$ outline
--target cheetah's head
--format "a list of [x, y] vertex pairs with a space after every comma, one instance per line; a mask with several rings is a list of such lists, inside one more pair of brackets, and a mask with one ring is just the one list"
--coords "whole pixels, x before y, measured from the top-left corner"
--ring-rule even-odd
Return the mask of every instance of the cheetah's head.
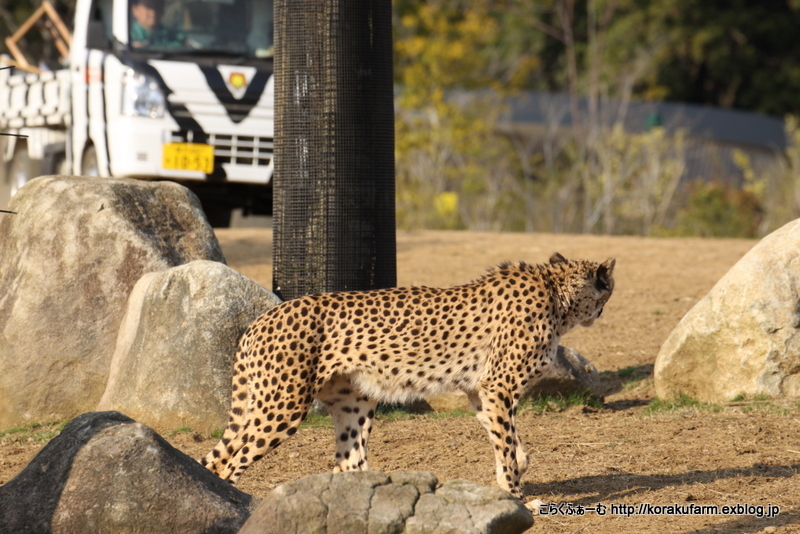
[[612, 294], [614, 287], [613, 271], [615, 264], [615, 259], [611, 258], [600, 264], [589, 261], [573, 261], [565, 259], [560, 253], [554, 253], [550, 259], [550, 264], [561, 271], [563, 278], [565, 298], [567, 305], [565, 325], [568, 329], [578, 324], [589, 328], [602, 313], [604, 306]]

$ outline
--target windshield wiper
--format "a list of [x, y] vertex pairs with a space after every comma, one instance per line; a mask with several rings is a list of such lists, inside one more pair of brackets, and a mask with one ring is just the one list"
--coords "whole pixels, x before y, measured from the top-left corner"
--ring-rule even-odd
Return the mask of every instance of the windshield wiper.
[[183, 54], [202, 56], [216, 56], [239, 57], [246, 58], [247, 56], [245, 52], [234, 51], [222, 49], [201, 49], [190, 48], [181, 50], [177, 53]]

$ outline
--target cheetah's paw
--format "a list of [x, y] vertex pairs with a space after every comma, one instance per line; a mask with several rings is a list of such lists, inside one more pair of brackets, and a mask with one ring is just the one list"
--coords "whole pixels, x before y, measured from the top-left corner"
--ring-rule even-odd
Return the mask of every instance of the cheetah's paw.
[[533, 515], [540, 515], [541, 506], [546, 505], [543, 501], [539, 499], [535, 499], [525, 503], [525, 507], [531, 511]]

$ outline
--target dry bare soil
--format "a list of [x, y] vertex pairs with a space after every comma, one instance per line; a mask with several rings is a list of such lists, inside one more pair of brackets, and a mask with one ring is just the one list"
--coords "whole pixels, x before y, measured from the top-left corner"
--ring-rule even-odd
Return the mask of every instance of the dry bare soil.
[[[531, 532], [554, 533], [711, 533], [800, 532], [800, 403], [787, 401], [741, 400], [714, 407], [685, 402], [653, 404], [652, 368], [660, 346], [680, 319], [755, 242], [746, 240], [677, 239], [529, 234], [508, 234], [427, 231], [398, 234], [398, 284], [448, 286], [466, 282], [502, 260], [544, 261], [556, 250], [570, 258], [617, 259], [616, 290], [601, 319], [590, 329], [578, 328], [561, 340], [591, 360], [602, 373], [608, 389], [603, 407], [555, 407], [540, 414], [528, 409], [520, 414], [518, 428], [531, 456], [531, 467], [524, 477], [525, 496], [560, 505], [564, 514], [540, 516]], [[493, 454], [483, 429], [474, 417], [442, 414], [378, 419], [370, 444], [370, 466], [381, 471], [429, 469], [441, 479], [465, 478], [487, 485], [494, 484]], [[249, 468], [239, 485], [244, 491], [262, 496], [281, 483], [332, 468], [333, 434], [330, 425], [307, 426], [268, 457]], [[234, 229], [217, 231], [229, 265], [267, 287], [271, 287], [271, 230], [262, 229]], [[0, 484], [10, 480], [40, 448], [52, 426], [0, 434]], [[197, 459], [211, 449], [217, 440], [183, 429], [158, 429], [175, 445]], [[759, 506], [765, 515], [770, 504], [781, 507], [777, 517], [758, 517]], [[722, 515], [722, 506], [750, 505], [733, 515]], [[688, 515], [655, 515], [670, 512], [703, 511]], [[604, 515], [589, 510], [601, 503]], [[712, 505], [719, 507], [719, 515], [708, 514]]]

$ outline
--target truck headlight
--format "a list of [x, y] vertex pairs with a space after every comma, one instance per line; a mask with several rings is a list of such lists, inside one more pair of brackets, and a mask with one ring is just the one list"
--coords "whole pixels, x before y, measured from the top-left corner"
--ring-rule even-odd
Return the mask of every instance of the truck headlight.
[[135, 117], [163, 118], [165, 109], [165, 96], [154, 79], [128, 68], [123, 79], [122, 104], [121, 115]]

